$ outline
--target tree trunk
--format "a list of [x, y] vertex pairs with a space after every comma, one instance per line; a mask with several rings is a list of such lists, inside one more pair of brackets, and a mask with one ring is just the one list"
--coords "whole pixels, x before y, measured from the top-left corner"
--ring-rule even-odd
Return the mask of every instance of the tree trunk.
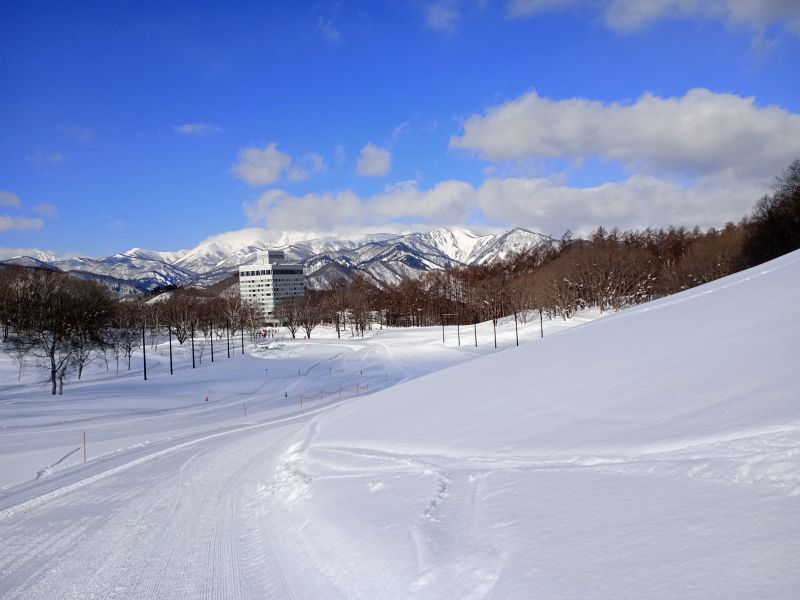
[[48, 354], [50, 359], [51, 367], [51, 394], [56, 396], [57, 392], [57, 371], [55, 357], [55, 342], [52, 343], [48, 350]]

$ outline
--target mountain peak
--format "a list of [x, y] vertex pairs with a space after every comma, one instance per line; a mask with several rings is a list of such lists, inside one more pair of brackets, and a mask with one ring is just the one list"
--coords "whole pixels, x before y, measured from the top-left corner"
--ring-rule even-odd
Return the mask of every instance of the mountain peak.
[[486, 240], [495, 236], [483, 236], [471, 230], [460, 227], [451, 227], [447, 228], [438, 228], [433, 230], [426, 234], [421, 234], [427, 243], [443, 253], [450, 258], [461, 263], [467, 263], [469, 257], [472, 253], [477, 245]]

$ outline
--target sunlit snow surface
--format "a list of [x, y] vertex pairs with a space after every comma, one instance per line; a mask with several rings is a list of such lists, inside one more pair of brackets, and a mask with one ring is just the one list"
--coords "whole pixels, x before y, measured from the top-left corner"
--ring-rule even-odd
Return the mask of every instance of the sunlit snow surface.
[[[228, 359], [225, 342], [215, 342], [215, 364], [204, 347], [202, 365], [193, 371], [185, 347], [175, 354], [176, 374], [170, 378], [164, 342], [148, 358], [149, 382], [141, 381], [140, 355], [131, 374], [100, 364], [80, 383], [68, 382], [64, 397], [51, 399], [38, 371], [18, 372], [6, 355], [0, 367], [0, 551], [0, 597], [21, 598], [794, 598], [800, 588], [800, 323], [800, 254], [796, 253], [750, 271], [578, 327], [570, 327], [598, 316], [592, 312], [570, 323], [545, 321], [545, 339], [539, 340], [538, 320], [520, 327], [521, 348], [514, 348], [514, 320], [501, 323], [495, 354], [491, 324], [479, 325], [477, 350], [472, 328], [462, 328], [459, 348], [454, 327], [448, 327], [443, 345], [440, 328], [373, 331], [365, 339], [335, 339], [328, 330], [309, 341], [284, 342], [264, 349]], [[83, 465], [81, 435], [87, 431], [90, 461]]]

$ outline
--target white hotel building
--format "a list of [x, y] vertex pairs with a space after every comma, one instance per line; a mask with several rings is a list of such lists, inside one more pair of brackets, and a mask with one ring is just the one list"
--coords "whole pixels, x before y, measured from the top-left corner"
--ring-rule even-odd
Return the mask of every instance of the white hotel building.
[[281, 250], [269, 250], [265, 252], [258, 252], [255, 264], [239, 266], [239, 276], [240, 294], [243, 301], [259, 304], [267, 321], [272, 321], [275, 306], [284, 298], [304, 295], [305, 285], [304, 269], [302, 265], [285, 263], [285, 253]]

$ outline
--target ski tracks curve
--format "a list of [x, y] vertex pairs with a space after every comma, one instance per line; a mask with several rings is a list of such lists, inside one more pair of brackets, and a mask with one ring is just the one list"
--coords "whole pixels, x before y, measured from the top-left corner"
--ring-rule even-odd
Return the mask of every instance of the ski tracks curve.
[[258, 490], [274, 473], [274, 461], [300, 424], [291, 423], [202, 440], [137, 466], [126, 473], [100, 479], [0, 524], [4, 546], [0, 559], [0, 595], [7, 599], [96, 598], [241, 600], [252, 598], [292, 598], [292, 590], [268, 530], [271, 523]]

